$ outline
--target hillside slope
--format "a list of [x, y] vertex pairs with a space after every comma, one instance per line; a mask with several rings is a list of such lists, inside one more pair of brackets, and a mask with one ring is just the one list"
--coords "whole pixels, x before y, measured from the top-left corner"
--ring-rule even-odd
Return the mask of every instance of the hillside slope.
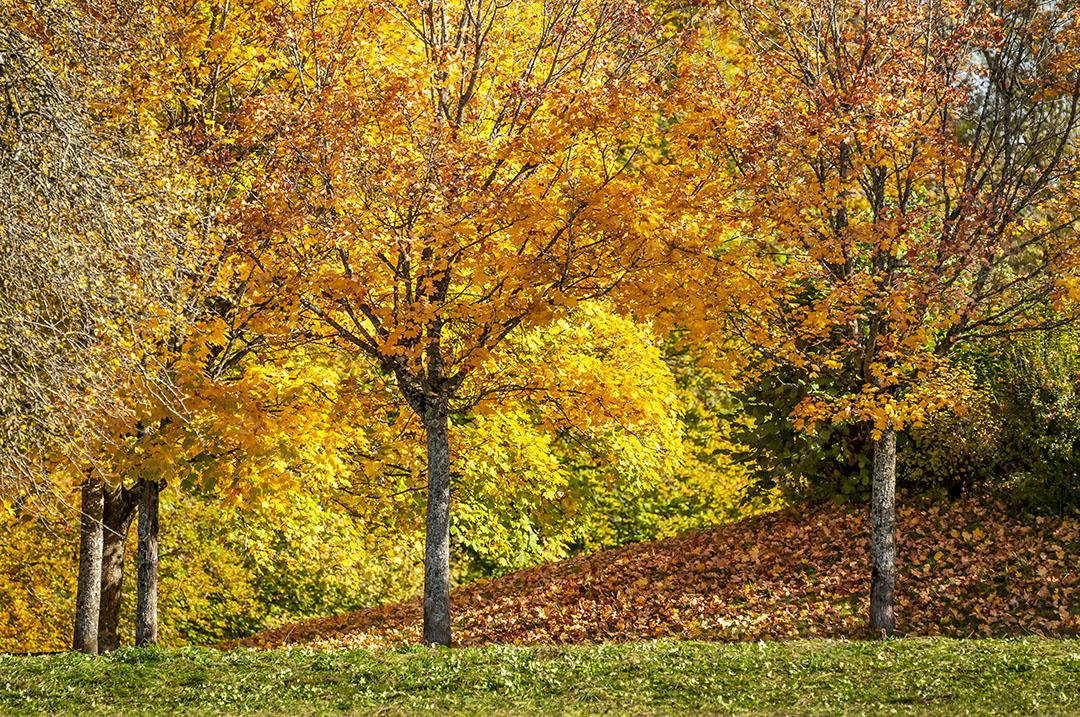
[[[868, 527], [864, 511], [824, 506], [810, 510], [788, 510], [659, 541], [628, 545], [463, 586], [452, 594], [456, 644], [622, 641], [668, 636], [712, 640], [748, 640], [805, 637], [855, 637], [863, 634], [868, 604]], [[1080, 635], [1080, 519], [1019, 517], [1000, 505], [985, 505], [969, 500], [921, 509], [902, 509], [899, 516], [898, 622], [903, 635]], [[287, 625], [229, 644], [261, 648], [303, 644], [318, 647], [355, 647], [420, 641], [421, 604], [419, 600]]]

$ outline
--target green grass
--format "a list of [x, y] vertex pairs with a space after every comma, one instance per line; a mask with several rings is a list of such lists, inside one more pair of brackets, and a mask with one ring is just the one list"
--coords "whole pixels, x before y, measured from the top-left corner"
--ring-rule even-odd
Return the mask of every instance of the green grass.
[[910, 639], [876, 643], [821, 641], [757, 644], [720, 644], [677, 642], [541, 648], [489, 647], [448, 651], [419, 648], [376, 651], [318, 652], [306, 650], [221, 652], [208, 649], [125, 650], [100, 659], [70, 654], [29, 657], [0, 656], [0, 714], [107, 714], [140, 715], [184, 714], [539, 715], [798, 714], [1080, 714], [1080, 640], [982, 640]]

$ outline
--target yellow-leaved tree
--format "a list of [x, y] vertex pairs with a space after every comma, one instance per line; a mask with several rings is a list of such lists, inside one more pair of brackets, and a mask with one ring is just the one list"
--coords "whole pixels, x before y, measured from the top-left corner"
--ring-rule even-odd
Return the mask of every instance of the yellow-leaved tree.
[[449, 551], [451, 460], [449, 425], [451, 413], [531, 386], [480, 382], [475, 372], [513, 331], [548, 322], [579, 302], [608, 294], [629, 275], [666, 259], [667, 249], [659, 112], [676, 40], [665, 15], [633, 1], [562, 0], [511, 4], [478, 0], [447, 0], [410, 5], [341, 0], [281, 12], [277, 53], [289, 61], [279, 89], [244, 107], [250, 143], [264, 158], [246, 214], [250, 248], [270, 247], [261, 284], [292, 300], [283, 315], [304, 325], [309, 339], [327, 341], [354, 356], [373, 362], [423, 423], [427, 449], [427, 505], [423, 640], [450, 644]]

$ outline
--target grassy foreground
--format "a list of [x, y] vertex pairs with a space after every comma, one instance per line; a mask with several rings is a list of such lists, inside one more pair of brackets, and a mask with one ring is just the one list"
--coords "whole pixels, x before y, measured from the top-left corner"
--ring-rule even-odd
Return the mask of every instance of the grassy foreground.
[[122, 651], [100, 659], [68, 654], [33, 657], [0, 656], [0, 714], [379, 714], [539, 715], [794, 714], [1080, 714], [1080, 640], [988, 640], [906, 639], [881, 643], [824, 641], [736, 644], [669, 642], [563, 647], [482, 647], [448, 651], [419, 648], [325, 652], [305, 650], [224, 652], [207, 649]]

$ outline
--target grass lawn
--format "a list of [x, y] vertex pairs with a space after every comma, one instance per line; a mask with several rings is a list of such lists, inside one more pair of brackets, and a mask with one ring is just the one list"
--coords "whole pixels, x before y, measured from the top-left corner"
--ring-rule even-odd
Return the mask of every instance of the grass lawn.
[[397, 650], [324, 652], [305, 650], [219, 652], [211, 649], [123, 650], [101, 659], [69, 654], [28, 657], [0, 656], [0, 714], [95, 714], [140, 715], [182, 714], [539, 715], [796, 714], [1080, 714], [1080, 640], [988, 640], [906, 639], [881, 643], [824, 641], [742, 644], [671, 642], [538, 648], [488, 647], [448, 651], [411, 648]]

